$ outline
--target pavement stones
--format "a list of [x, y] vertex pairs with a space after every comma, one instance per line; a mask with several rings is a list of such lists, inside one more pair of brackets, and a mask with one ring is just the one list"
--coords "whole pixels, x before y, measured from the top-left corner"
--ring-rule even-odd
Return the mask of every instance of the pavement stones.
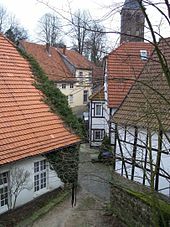
[[105, 206], [110, 200], [110, 187], [108, 182], [111, 176], [110, 166], [106, 166], [100, 163], [92, 163], [91, 158], [98, 154], [98, 151], [94, 149], [90, 149], [88, 144], [82, 144], [80, 152], [79, 177], [79, 184], [81, 187], [77, 195], [77, 205], [72, 209], [70, 199], [64, 201], [61, 205], [56, 207], [33, 224], [33, 227], [44, 227], [48, 226], [53, 227], [102, 227], [121, 226], [121, 225], [114, 223], [110, 219], [110, 217], [105, 216]]

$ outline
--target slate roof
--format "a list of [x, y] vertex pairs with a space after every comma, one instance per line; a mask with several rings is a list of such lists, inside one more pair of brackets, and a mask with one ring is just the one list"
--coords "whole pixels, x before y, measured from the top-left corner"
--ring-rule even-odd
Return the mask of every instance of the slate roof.
[[[154, 52], [153, 56], [146, 65], [144, 69], [139, 78], [132, 88], [122, 104], [118, 110], [113, 117], [113, 121], [119, 124], [136, 126], [140, 127], [149, 128], [154, 130], [158, 130], [160, 121], [164, 130], [170, 130], [170, 87], [165, 76], [163, 72], [156, 53]], [[159, 47], [162, 53], [165, 57], [169, 68], [170, 68], [170, 38], [165, 39], [160, 42]]]
[[54, 149], [58, 149], [79, 142], [79, 138], [68, 130], [64, 125], [63, 121], [56, 115], [52, 113], [47, 105], [43, 101], [43, 94], [33, 86], [34, 81], [35, 81], [29, 64], [18, 52], [11, 42], [9, 41], [0, 34], [0, 112], [0, 165], [3, 164], [8, 163], [32, 156], [45, 153], [53, 150]]
[[31, 54], [38, 62], [47, 75], [49, 79], [57, 82], [64, 81], [74, 81], [75, 79], [74, 75], [73, 75], [64, 63], [60, 55], [57, 51], [55, 47], [49, 47], [49, 53], [47, 50], [46, 45], [42, 45], [34, 43], [27, 42], [25, 41], [21, 41], [20, 43], [21, 47], [23, 47], [27, 53]]
[[140, 4], [139, 6], [138, 0], [125, 0], [125, 2], [123, 6], [123, 9], [134, 9], [135, 10], [140, 9]]
[[78, 69], [83, 69], [92, 70], [92, 67], [91, 62], [82, 55], [76, 51], [67, 49], [66, 48], [64, 53], [63, 48], [58, 48], [58, 49], [63, 56], [73, 65]]
[[142, 42], [126, 42], [128, 43], [123, 43], [116, 49], [110, 53], [107, 57], [107, 63], [108, 95], [108, 106], [111, 108], [118, 108], [121, 103], [125, 97], [133, 83], [134, 83], [134, 79], [138, 78], [139, 74], [141, 71], [146, 62], [146, 60], [142, 60], [140, 56], [140, 50], [147, 50], [148, 56], [152, 53], [152, 49], [153, 49], [151, 44]]

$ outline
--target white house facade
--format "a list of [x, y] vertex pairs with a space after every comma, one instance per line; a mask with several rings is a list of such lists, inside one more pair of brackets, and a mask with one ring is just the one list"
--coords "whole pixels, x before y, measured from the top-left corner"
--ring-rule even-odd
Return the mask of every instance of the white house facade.
[[[137, 80], [119, 108], [113, 116], [113, 123], [116, 124], [114, 136], [113, 140], [115, 141], [114, 149], [115, 163], [115, 171], [128, 178], [128, 179], [136, 181], [144, 185], [154, 188], [154, 190], [162, 193], [170, 197], [170, 132], [170, 118], [169, 109], [170, 91], [168, 81], [165, 73], [162, 68], [162, 66], [155, 51], [153, 54], [151, 58], [145, 66], [140, 76]], [[166, 66], [170, 67], [170, 51], [169, 46], [170, 42], [170, 38], [160, 40], [158, 47], [164, 57]]]
[[[142, 42], [133, 42], [129, 43], [123, 43], [116, 49], [109, 54], [105, 59], [104, 84], [103, 91], [102, 89], [103, 94], [101, 94], [101, 90], [95, 93], [91, 96], [89, 112], [90, 119], [89, 122], [89, 141], [92, 146], [100, 146], [104, 135], [107, 135], [110, 139], [113, 146], [115, 142], [114, 139], [111, 135], [114, 131], [114, 124], [111, 120], [113, 115], [122, 102], [125, 97], [128, 93], [130, 89], [133, 84], [135, 79], [139, 74], [145, 64], [147, 59], [143, 59], [141, 55], [141, 50], [145, 50], [148, 57], [151, 53], [152, 48], [150, 44]], [[102, 109], [102, 113], [101, 117], [95, 115], [96, 103], [101, 101]], [[96, 137], [95, 134], [96, 132], [101, 141], [94, 141]], [[99, 128], [101, 132], [97, 131], [95, 131]]]
[[80, 138], [69, 130], [59, 116], [50, 111], [50, 107], [43, 101], [44, 97], [43, 93], [34, 86], [36, 80], [29, 61], [23, 57], [21, 55], [16, 48], [16, 46], [0, 33], [0, 53], [3, 53], [0, 59], [0, 73], [1, 77], [0, 84], [0, 114], [1, 112], [0, 131], [0, 213], [6, 212], [9, 209], [20, 206], [43, 194], [62, 186], [63, 184], [45, 158], [45, 154], [57, 153], [66, 148], [72, 147], [80, 142]]
[[[43, 194], [51, 191], [55, 189], [64, 186], [57, 174], [52, 168], [47, 160], [42, 156], [38, 155], [38, 156], [28, 158], [12, 163], [5, 165], [0, 168], [0, 196], [1, 194], [0, 201], [0, 214], [9, 210], [10, 209], [18, 207], [26, 203]], [[15, 197], [16, 194], [16, 199]]]
[[[162, 135], [152, 131], [149, 139], [149, 135], [146, 129], [142, 128], [136, 128], [129, 126], [124, 127], [118, 124], [116, 133], [115, 156], [116, 156], [115, 163], [115, 171], [121, 175], [131, 180], [133, 180], [147, 186], [151, 187], [151, 171], [156, 171], [156, 166], [159, 165], [159, 171], [155, 174], [154, 179], [154, 189], [170, 197], [170, 179], [169, 175], [170, 171], [170, 156], [169, 152], [170, 148], [170, 144], [166, 137], [162, 133]], [[169, 132], [166, 136], [170, 138]], [[148, 146], [150, 141], [152, 147]]]

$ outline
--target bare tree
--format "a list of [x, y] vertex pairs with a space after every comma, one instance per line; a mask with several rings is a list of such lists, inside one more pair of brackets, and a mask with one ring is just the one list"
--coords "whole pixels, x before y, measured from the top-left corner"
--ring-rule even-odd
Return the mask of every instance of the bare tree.
[[8, 15], [7, 10], [2, 6], [0, 6], [0, 32], [4, 32], [5, 29], [7, 25]]
[[106, 44], [106, 34], [104, 30], [104, 27], [94, 21], [92, 22], [91, 31], [88, 31], [88, 35], [87, 40], [85, 43], [85, 56], [88, 56], [89, 59], [97, 65], [100, 65], [103, 57], [106, 52], [107, 47]]
[[42, 17], [39, 22], [40, 28], [39, 27], [40, 33], [39, 31], [40, 40], [46, 43], [48, 43], [52, 46], [53, 46], [57, 43], [60, 43], [61, 41], [60, 37], [61, 33], [61, 27], [59, 19], [57, 16], [49, 13], [48, 13], [43, 16]]
[[26, 189], [29, 190], [33, 187], [29, 183], [30, 174], [29, 171], [25, 170], [22, 168], [18, 168], [14, 167], [10, 172], [10, 181], [8, 189], [9, 197], [8, 209], [13, 209], [15, 208], [17, 199], [19, 195], [22, 191]]
[[6, 9], [1, 6], [0, 7], [0, 32], [1, 32], [7, 36], [12, 42], [16, 43], [20, 40], [29, 38], [28, 37], [28, 34], [26, 30], [19, 24], [15, 16], [11, 14], [8, 13]]
[[87, 39], [88, 35], [89, 25], [91, 22], [91, 17], [88, 11], [83, 11], [79, 10], [72, 15], [71, 26], [72, 27], [71, 31], [73, 34], [73, 43], [74, 49], [75, 49], [81, 54], [83, 54], [85, 51], [85, 43]]
[[28, 34], [26, 30], [18, 23], [15, 17], [16, 16], [10, 16], [9, 21], [9, 26], [10, 26], [5, 32], [6, 37], [10, 39], [12, 42], [16, 43], [21, 40], [26, 40], [28, 38]]

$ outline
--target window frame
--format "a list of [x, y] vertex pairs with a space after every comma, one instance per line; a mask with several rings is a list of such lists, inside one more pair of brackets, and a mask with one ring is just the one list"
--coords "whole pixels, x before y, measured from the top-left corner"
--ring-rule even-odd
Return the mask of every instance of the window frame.
[[[93, 129], [93, 141], [96, 142], [101, 142], [103, 140], [104, 136], [104, 129]], [[100, 133], [100, 138], [96, 138], [96, 133], [100, 132], [98, 133]]]
[[141, 60], [148, 60], [148, 51], [143, 49], [144, 50], [140, 50], [140, 56]]
[[83, 71], [79, 71], [79, 75], [78, 75], [80, 83], [81, 82], [83, 82], [83, 78], [84, 74], [83, 76]]
[[70, 89], [73, 89], [74, 88], [74, 84], [72, 83], [70, 83]]
[[34, 192], [37, 192], [45, 188], [47, 188], [47, 163], [46, 159], [45, 159], [38, 161], [34, 162]]
[[[97, 117], [102, 117], [103, 115], [103, 105], [100, 103], [95, 103], [95, 104], [94, 108], [95, 106], [94, 111], [94, 116]], [[100, 106], [100, 114], [97, 114], [97, 106]]]
[[66, 84], [64, 83], [62, 84], [61, 85], [62, 89], [66, 89]]
[[[0, 208], [1, 207], [7, 206], [9, 202], [9, 172], [7, 171], [0, 173]], [[4, 183], [1, 179], [4, 179], [4, 177], [2, 178], [1, 175], [5, 175], [4, 174], [7, 176], [5, 178], [6, 180]]]
[[[89, 103], [88, 102], [89, 91], [87, 90], [83, 90], [83, 103], [85, 104]], [[86, 94], [84, 93], [87, 92]], [[86, 96], [86, 101], [85, 99]]]

